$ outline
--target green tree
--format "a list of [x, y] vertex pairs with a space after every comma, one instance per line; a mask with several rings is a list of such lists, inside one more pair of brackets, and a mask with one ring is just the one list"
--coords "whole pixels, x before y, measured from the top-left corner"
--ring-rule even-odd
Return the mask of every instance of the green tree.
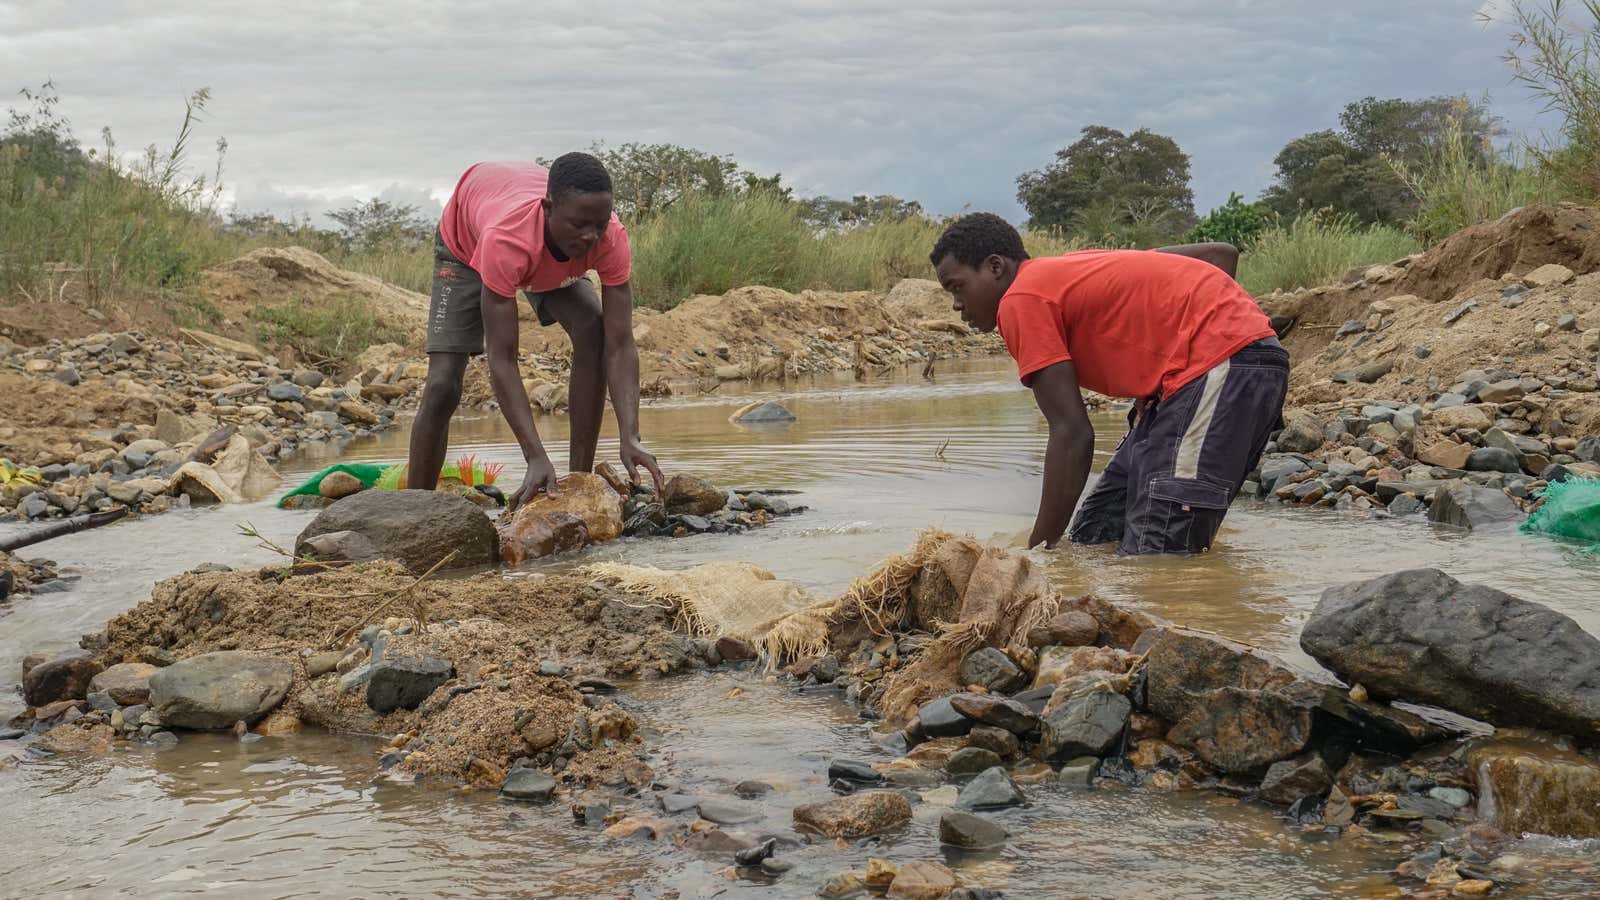
[[1248, 247], [1272, 222], [1272, 213], [1264, 202], [1245, 203], [1241, 195], [1231, 191], [1228, 201], [1222, 206], [1211, 210], [1191, 231], [1187, 237], [1188, 242], [1227, 242], [1242, 250]]
[[802, 215], [809, 222], [822, 229], [835, 230], [923, 216], [924, 210], [920, 203], [903, 199], [892, 195], [874, 195], [858, 194], [848, 200], [819, 196], [804, 200]]
[[1328, 208], [1350, 214], [1365, 223], [1399, 224], [1416, 214], [1417, 198], [1396, 167], [1415, 166], [1437, 154], [1450, 138], [1452, 126], [1466, 134], [1480, 166], [1488, 164], [1492, 137], [1499, 133], [1497, 121], [1481, 105], [1460, 97], [1434, 97], [1416, 100], [1366, 98], [1347, 104], [1340, 116], [1340, 130], [1320, 130], [1290, 141], [1276, 156], [1277, 177], [1262, 199], [1277, 212], [1290, 217], [1304, 210]]
[[1017, 177], [1018, 199], [1028, 212], [1030, 229], [1064, 229], [1094, 240], [1130, 238], [1137, 242], [1174, 237], [1187, 231], [1195, 222], [1189, 158], [1172, 138], [1143, 129], [1127, 134], [1105, 126], [1091, 124], [1077, 141], [1057, 152], [1055, 163]]
[[328, 217], [338, 223], [345, 241], [351, 250], [362, 253], [392, 248], [405, 248], [417, 246], [427, 241], [431, 235], [432, 224], [419, 214], [416, 205], [396, 204], [374, 198], [368, 201], [328, 213]]

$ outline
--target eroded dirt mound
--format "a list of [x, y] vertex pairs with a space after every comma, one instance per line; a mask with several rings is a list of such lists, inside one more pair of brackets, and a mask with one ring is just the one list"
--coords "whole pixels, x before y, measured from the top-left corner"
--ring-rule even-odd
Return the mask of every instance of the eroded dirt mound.
[[294, 302], [314, 302], [349, 297], [365, 302], [379, 319], [420, 339], [427, 315], [427, 297], [398, 287], [374, 277], [341, 269], [320, 255], [302, 247], [263, 248], [207, 270], [202, 276], [201, 293], [235, 323], [244, 321], [258, 305], [277, 306]]
[[[247, 650], [292, 660], [295, 680], [275, 721], [300, 721], [338, 731], [395, 736], [387, 764], [403, 772], [460, 779], [482, 787], [498, 787], [514, 764], [551, 769], [572, 781], [647, 782], [650, 770], [639, 759], [633, 719], [604, 697], [603, 677], [663, 675], [705, 663], [709, 646], [672, 631], [673, 612], [662, 605], [569, 576], [510, 579], [491, 574], [421, 583], [413, 593], [426, 617], [418, 631], [418, 603], [407, 597], [380, 611], [379, 607], [415, 581], [393, 563], [375, 563], [280, 581], [269, 573], [219, 572], [182, 575], [159, 583], [150, 598], [107, 624], [105, 663], [166, 657], [180, 660], [218, 650]], [[368, 686], [387, 662], [426, 658], [449, 672], [407, 707], [378, 709]]]
[[1592, 393], [1600, 331], [1600, 209], [1564, 205], [1526, 207], [1498, 221], [1461, 231], [1425, 254], [1353, 273], [1344, 283], [1260, 298], [1263, 308], [1280, 322], [1294, 322], [1284, 341], [1294, 358], [1290, 403], [1304, 405], [1368, 398], [1420, 400], [1450, 389], [1462, 373], [1474, 370], [1511, 372], [1552, 379], [1579, 394]]
[[[860, 362], [868, 371], [894, 365], [919, 364], [931, 358], [999, 353], [1003, 350], [997, 336], [974, 336], [950, 308], [950, 297], [934, 282], [907, 278], [889, 292], [803, 291], [797, 294], [762, 286], [739, 288], [719, 296], [696, 295], [669, 311], [635, 310], [634, 328], [644, 382], [657, 379], [751, 380], [850, 370]], [[570, 358], [571, 345], [561, 327], [542, 328], [525, 320], [522, 349], [545, 357]]]

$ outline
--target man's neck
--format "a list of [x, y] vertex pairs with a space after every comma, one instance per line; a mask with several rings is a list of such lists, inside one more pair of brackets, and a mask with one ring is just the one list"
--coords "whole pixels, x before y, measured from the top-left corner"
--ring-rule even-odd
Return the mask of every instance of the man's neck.
[[546, 249], [557, 262], [568, 262], [569, 258], [558, 248], [551, 238], [549, 230], [548, 223], [546, 223], [543, 236]]

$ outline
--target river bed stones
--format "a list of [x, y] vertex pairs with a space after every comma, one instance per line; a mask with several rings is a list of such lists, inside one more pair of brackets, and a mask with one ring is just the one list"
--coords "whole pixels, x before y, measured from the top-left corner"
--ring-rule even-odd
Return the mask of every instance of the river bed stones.
[[941, 843], [964, 849], [990, 849], [1003, 845], [1009, 836], [1005, 828], [990, 820], [981, 816], [957, 810], [948, 810], [941, 814], [939, 822], [939, 835]]
[[1600, 837], [1600, 761], [1545, 742], [1489, 741], [1472, 747], [1466, 762], [1479, 779], [1480, 790], [1488, 790], [1492, 801], [1487, 804], [1498, 827], [1509, 834], [1533, 833], [1580, 838]]
[[997, 765], [980, 773], [962, 788], [955, 807], [964, 810], [996, 809], [1019, 805], [1024, 802], [1024, 796], [1004, 768]]
[[147, 703], [150, 692], [150, 678], [159, 671], [158, 667], [144, 663], [132, 662], [113, 665], [93, 677], [88, 688], [92, 692], [105, 692], [119, 705], [127, 706]]
[[1268, 768], [1260, 789], [1262, 799], [1281, 806], [1289, 806], [1306, 797], [1322, 796], [1333, 786], [1333, 774], [1321, 756], [1313, 753], [1294, 759], [1279, 761]]
[[727, 495], [722, 490], [702, 479], [690, 475], [678, 474], [667, 480], [662, 499], [667, 513], [678, 515], [709, 516], [724, 509], [727, 504]]
[[1084, 756], [1103, 757], [1120, 741], [1133, 708], [1131, 702], [1121, 694], [1099, 689], [1072, 697], [1045, 713], [1039, 751], [1046, 759], [1065, 760]]
[[451, 660], [430, 656], [404, 656], [379, 660], [370, 666], [365, 695], [367, 705], [374, 711], [382, 714], [401, 709], [412, 710], [417, 708], [437, 689], [452, 677], [454, 670]]
[[70, 651], [28, 667], [23, 680], [23, 697], [29, 706], [39, 707], [65, 700], [81, 700], [88, 694], [94, 677], [102, 673], [103, 667], [93, 654], [85, 651]]
[[1434, 522], [1470, 530], [1512, 526], [1524, 520], [1526, 516], [1513, 500], [1501, 490], [1473, 485], [1458, 481], [1441, 484], [1435, 491], [1429, 509], [1429, 519]]
[[493, 526], [480, 508], [460, 496], [443, 491], [401, 490], [397, 491], [364, 491], [341, 499], [320, 512], [296, 539], [296, 554], [307, 552], [307, 539], [330, 532], [349, 531], [364, 535], [384, 558], [397, 560], [418, 576], [448, 557], [447, 570], [492, 564], [499, 559], [499, 539]]
[[524, 768], [513, 768], [508, 773], [499, 790], [500, 795], [511, 799], [535, 802], [548, 802], [553, 796], [557, 786], [555, 779], [539, 770]]
[[911, 820], [912, 810], [909, 801], [897, 791], [867, 791], [853, 794], [831, 800], [798, 806], [792, 811], [796, 825], [830, 838], [856, 838], [879, 834], [899, 828]]
[[962, 693], [950, 696], [951, 707], [958, 713], [977, 723], [999, 727], [1018, 735], [1028, 735], [1039, 727], [1039, 718], [1024, 705], [1008, 698], [985, 694]]
[[779, 403], [772, 401], [750, 403], [731, 414], [729, 421], [736, 424], [780, 424], [791, 423], [797, 420], [795, 414]]
[[182, 660], [155, 673], [150, 679], [150, 703], [166, 725], [195, 730], [219, 730], [232, 728], [236, 722], [256, 723], [282, 701], [293, 679], [293, 665], [286, 660], [238, 651], [218, 651]]
[[1360, 682], [1374, 697], [1410, 700], [1439, 706], [1491, 722], [1548, 728], [1593, 742], [1600, 738], [1600, 642], [1565, 615], [1485, 586], [1463, 584], [1439, 571], [1425, 568], [1327, 589], [1304, 627], [1299, 643], [1317, 661], [1354, 682]]
[[1003, 651], [994, 647], [983, 647], [969, 653], [962, 659], [958, 671], [959, 683], [965, 686], [979, 686], [990, 691], [1004, 694], [1019, 689], [1025, 682], [1028, 675]]

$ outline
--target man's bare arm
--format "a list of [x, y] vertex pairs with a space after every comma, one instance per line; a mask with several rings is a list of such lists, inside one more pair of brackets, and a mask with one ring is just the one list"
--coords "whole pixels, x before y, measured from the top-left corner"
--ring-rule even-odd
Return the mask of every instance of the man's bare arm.
[[1156, 248], [1156, 252], [1168, 253], [1196, 258], [1210, 263], [1228, 274], [1230, 278], [1236, 278], [1236, 272], [1240, 254], [1238, 249], [1231, 244], [1224, 242], [1193, 243]]
[[630, 283], [602, 287], [601, 297], [605, 336], [603, 354], [607, 385], [618, 424], [622, 461], [630, 479], [637, 480], [637, 467], [642, 465], [650, 474], [659, 493], [664, 490], [663, 478], [654, 456], [643, 450], [638, 424], [639, 387], [639, 360], [632, 327], [633, 300]]
[[513, 508], [542, 490], [554, 493], [555, 487], [555, 472], [536, 430], [518, 363], [519, 330], [516, 301], [484, 288], [480, 302], [491, 383], [502, 413], [518, 442], [527, 465], [527, 472], [521, 486], [508, 497], [508, 504]]
[[1034, 528], [1028, 542], [1029, 548], [1042, 544], [1053, 548], [1066, 530], [1086, 483], [1093, 456], [1094, 432], [1082, 400], [1074, 363], [1067, 361], [1054, 364], [1034, 374], [1031, 385], [1036, 401], [1049, 426], [1041, 500]]

